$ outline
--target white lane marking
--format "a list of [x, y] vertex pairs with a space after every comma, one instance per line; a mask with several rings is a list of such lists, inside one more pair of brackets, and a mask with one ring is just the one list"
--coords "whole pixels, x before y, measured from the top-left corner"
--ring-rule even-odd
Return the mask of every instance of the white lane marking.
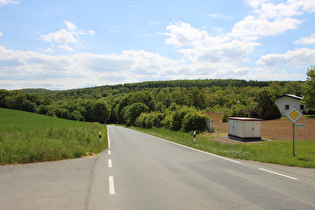
[[193, 148], [190, 148], [193, 150], [198, 151], [202, 153], [206, 154], [219, 158], [232, 162], [239, 164], [241, 163], [241, 162], [228, 158], [224, 157], [211, 153], [203, 151]]
[[108, 155], [111, 155], [111, 151], [109, 149], [108, 151]]
[[110, 139], [109, 132], [109, 128], [110, 127], [106, 126], [107, 127], [107, 131], [108, 145], [108, 149], [110, 149]]
[[113, 176], [109, 176], [109, 194], [114, 195], [115, 193], [114, 183], [114, 179]]
[[290, 179], [297, 180], [299, 180], [297, 178], [286, 175], [272, 171], [262, 168], [258, 168], [261, 170], [274, 174], [285, 177]]
[[108, 167], [111, 168], [112, 166], [112, 160], [110, 159], [108, 159]]
[[[149, 137], [158, 139], [175, 145], [189, 149], [194, 151], [201, 152], [201, 153], [213, 156], [219, 158], [232, 162], [239, 164], [241, 163], [241, 162], [228, 158], [221, 156], [211, 153], [200, 150], [190, 147], [177, 143], [167, 140], [154, 136], [144, 133], [141, 134], [143, 134], [149, 136]], [[133, 129], [132, 131], [134, 131]], [[135, 132], [137, 132], [136, 130]], [[138, 132], [140, 133], [142, 132]]]

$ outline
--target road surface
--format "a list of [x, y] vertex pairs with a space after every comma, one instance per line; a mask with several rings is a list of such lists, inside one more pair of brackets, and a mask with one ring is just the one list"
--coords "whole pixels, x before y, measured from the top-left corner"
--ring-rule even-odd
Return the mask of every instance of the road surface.
[[315, 209], [315, 170], [280, 166], [225, 158], [185, 147], [155, 137], [118, 126], [108, 126], [110, 148], [94, 158], [69, 160], [54, 162], [0, 167], [0, 209]]

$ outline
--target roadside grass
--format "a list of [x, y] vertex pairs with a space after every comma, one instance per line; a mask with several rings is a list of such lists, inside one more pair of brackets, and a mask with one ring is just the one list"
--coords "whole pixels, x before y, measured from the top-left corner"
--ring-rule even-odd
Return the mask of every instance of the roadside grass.
[[[31, 163], [35, 162], [52, 161], [75, 158], [79, 158], [83, 156], [97, 154], [107, 148], [107, 133], [106, 126], [96, 123], [91, 123], [67, 120], [26, 112], [0, 108], [0, 165], [13, 164]], [[102, 131], [102, 142], [99, 141], [98, 131]]]
[[196, 135], [196, 143], [193, 142], [193, 132], [187, 133], [179, 131], [176, 132], [165, 128], [158, 128], [146, 129], [135, 127], [130, 127], [133, 129], [165, 139], [197, 149], [223, 156], [232, 158], [257, 161], [260, 162], [277, 164], [290, 166], [310, 168], [315, 168], [315, 141], [309, 140], [295, 141], [295, 152], [296, 156], [293, 156], [293, 145], [292, 141], [286, 140], [276, 141], [272, 140], [266, 141], [245, 143], [227, 144], [214, 139], [217, 138], [217, 134], [204, 133]]

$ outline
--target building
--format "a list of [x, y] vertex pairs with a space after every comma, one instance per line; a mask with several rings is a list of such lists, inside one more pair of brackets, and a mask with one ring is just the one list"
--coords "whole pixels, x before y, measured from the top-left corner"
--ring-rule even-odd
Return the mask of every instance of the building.
[[243, 140], [261, 140], [262, 128], [262, 124], [260, 123], [264, 120], [256, 118], [232, 117], [229, 117], [229, 130], [228, 134], [229, 138], [235, 138]]
[[302, 113], [306, 110], [305, 109], [304, 105], [300, 102], [303, 100], [303, 97], [289, 94], [285, 94], [285, 95], [280, 96], [276, 98], [275, 103], [278, 107], [280, 111], [282, 116], [285, 116], [286, 112], [294, 106], [295, 107]]

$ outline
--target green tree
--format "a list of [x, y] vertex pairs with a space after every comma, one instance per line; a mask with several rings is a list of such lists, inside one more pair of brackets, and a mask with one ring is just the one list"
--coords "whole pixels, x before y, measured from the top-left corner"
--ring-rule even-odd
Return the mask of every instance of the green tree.
[[257, 101], [258, 103], [257, 107], [258, 109], [258, 113], [260, 117], [266, 120], [271, 119], [273, 119], [281, 117], [281, 114], [278, 108], [275, 104], [275, 96], [266, 88], [264, 88], [259, 92]]
[[156, 106], [156, 111], [158, 111], [162, 113], [166, 112], [165, 111], [165, 107], [163, 103], [162, 102], [158, 102]]
[[287, 82], [285, 85], [285, 90], [284, 90], [286, 94], [294, 94], [294, 95], [299, 93], [300, 94], [302, 90], [302, 83], [297, 81], [289, 81], [291, 82]]
[[[269, 86], [271, 90], [274, 94], [276, 97], [282, 95], [283, 95], [284, 91], [283, 93], [283, 88], [281, 86], [279, 82], [275, 81], [271, 83], [270, 82]], [[288, 93], [287, 91], [286, 93]]]
[[200, 93], [201, 92], [198, 88], [194, 87], [190, 92], [189, 97], [190, 95], [191, 104], [195, 107], [197, 107], [199, 98], [198, 97], [198, 96]]
[[25, 94], [19, 91], [12, 91], [11, 94], [11, 96], [7, 96], [5, 99], [5, 103], [7, 108], [13, 109], [20, 110], [23, 102], [26, 101], [27, 98]]
[[110, 116], [110, 109], [107, 104], [104, 100], [98, 100], [94, 102], [92, 108], [92, 116], [95, 122], [96, 121], [102, 123], [106, 123], [108, 120]]
[[26, 100], [22, 103], [21, 108], [21, 110], [31, 112], [35, 112], [36, 110], [36, 103], [34, 102], [28, 101], [30, 100]]
[[149, 111], [149, 108], [143, 103], [135, 103], [133, 104], [128, 106], [123, 109], [122, 111], [124, 114], [124, 119], [127, 125], [134, 125], [134, 123], [136, 120], [141, 114]]
[[306, 106], [306, 107], [310, 109], [314, 109], [315, 107], [315, 67], [313, 66], [312, 66], [307, 69], [307, 80], [304, 85], [303, 90], [303, 98], [304, 96], [303, 102]]
[[74, 110], [71, 114], [70, 112], [69, 119], [73, 120], [82, 121], [84, 120], [82, 119], [84, 119], [79, 110]]

